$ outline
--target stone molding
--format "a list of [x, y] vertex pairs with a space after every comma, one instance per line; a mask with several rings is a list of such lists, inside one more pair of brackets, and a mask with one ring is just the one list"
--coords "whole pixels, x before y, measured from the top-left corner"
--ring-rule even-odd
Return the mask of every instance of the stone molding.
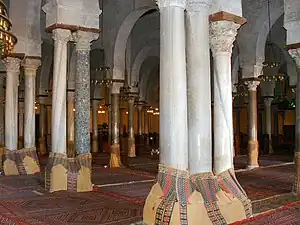
[[198, 12], [202, 11], [204, 12], [208, 12], [211, 6], [212, 2], [212, 0], [187, 0], [187, 3], [186, 8], [187, 12]]
[[257, 87], [259, 86], [260, 82], [261, 81], [255, 80], [247, 80], [249, 81], [245, 81], [245, 85], [247, 85], [249, 91], [257, 91]]
[[213, 54], [222, 53], [232, 53], [233, 43], [236, 37], [238, 28], [240, 27], [240, 25], [230, 21], [216, 21], [218, 22], [214, 22], [210, 23], [210, 43]]
[[4, 62], [4, 63], [6, 67], [7, 72], [10, 73], [15, 73], [19, 74], [20, 73], [20, 69], [21, 59], [13, 57], [8, 57], [2, 61]]
[[41, 60], [39, 59], [30, 58], [26, 58], [23, 64], [22, 65], [24, 68], [25, 73], [23, 74], [26, 76], [36, 76], [37, 69], [38, 69], [41, 64]]
[[101, 31], [101, 29], [89, 28], [80, 26], [70, 25], [58, 23], [56, 24], [54, 24], [46, 28], [46, 32], [49, 33], [51, 33], [53, 30], [58, 29], [63, 29], [70, 30], [72, 32], [80, 31], [87, 32], [96, 33], [100, 33]]
[[235, 23], [238, 24], [242, 25], [246, 23], [248, 21], [244, 18], [227, 12], [221, 11], [210, 15], [209, 17], [209, 21], [211, 22], [224, 21], [230, 21]]
[[168, 7], [178, 7], [184, 9], [186, 8], [187, 1], [185, 0], [155, 0], [157, 5], [158, 5], [159, 9], [165, 8]]
[[78, 31], [73, 33], [72, 35], [76, 45], [76, 51], [90, 51], [91, 47], [91, 42], [94, 40], [98, 39], [99, 35], [98, 33], [89, 32], [81, 31], [80, 30]]
[[295, 48], [297, 49], [291, 49], [288, 51], [291, 56], [295, 62], [297, 67], [300, 68], [300, 48]]
[[64, 43], [62, 44], [67, 44], [71, 39], [72, 37], [71, 32], [70, 30], [60, 29], [55, 29], [51, 32], [53, 33], [53, 38], [56, 43], [59, 42]]

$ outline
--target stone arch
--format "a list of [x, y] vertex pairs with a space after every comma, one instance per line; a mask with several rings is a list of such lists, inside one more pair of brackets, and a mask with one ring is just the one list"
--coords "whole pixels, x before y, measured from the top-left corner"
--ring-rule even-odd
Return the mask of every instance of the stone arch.
[[[268, 16], [263, 15], [257, 20], [261, 25], [259, 29], [256, 43], [256, 58], [255, 56], [256, 63], [260, 64], [261, 63], [264, 61], [265, 57], [265, 46], [267, 38], [268, 35], [270, 31], [269, 26]], [[284, 13], [283, 4], [282, 7], [278, 8], [271, 8], [271, 30], [273, 26], [277, 21], [283, 14]]]
[[148, 56], [155, 56], [159, 57], [159, 46], [145, 46], [137, 55], [134, 61], [131, 72], [131, 77], [130, 82], [131, 80], [131, 85], [134, 85], [135, 82], [139, 83], [140, 79], [139, 75], [142, 64]]
[[157, 8], [156, 6], [147, 6], [135, 10], [130, 13], [126, 18], [122, 24], [118, 32], [116, 39], [114, 48], [113, 61], [113, 78], [116, 79], [123, 79], [124, 81], [125, 64], [125, 60], [127, 41], [132, 30], [135, 24], [141, 16], [151, 10], [153, 10]]

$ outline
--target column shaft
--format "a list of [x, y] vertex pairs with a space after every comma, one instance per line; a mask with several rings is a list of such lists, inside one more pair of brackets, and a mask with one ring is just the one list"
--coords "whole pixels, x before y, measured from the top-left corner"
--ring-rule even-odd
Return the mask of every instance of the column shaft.
[[134, 97], [130, 97], [128, 101], [128, 134], [129, 132], [128, 141], [128, 157], [136, 157], [135, 141], [134, 130]]
[[189, 159], [189, 167], [191, 174], [195, 174], [205, 172], [212, 172], [212, 142], [211, 119], [211, 88], [210, 65], [209, 27], [208, 14], [208, 6], [201, 11], [193, 11], [192, 7], [187, 9], [186, 26], [187, 24], [187, 65], [188, 111], [188, 131]]
[[75, 120], [75, 90], [68, 90], [67, 95], [67, 115], [68, 113], [67, 120], [67, 129], [68, 139], [67, 154], [69, 158], [72, 158], [76, 156], [74, 141], [75, 139], [74, 134], [75, 136], [75, 128], [74, 130], [75, 124], [74, 126]]
[[17, 150], [18, 148], [18, 92], [18, 85], [20, 70], [20, 62], [21, 60], [16, 58], [8, 57], [5, 61], [6, 68], [7, 72], [6, 84], [6, 88], [5, 115], [5, 145], [6, 149], [11, 150]]
[[19, 110], [18, 117], [18, 148], [20, 149], [24, 147], [24, 113], [25, 109], [24, 111], [25, 106], [24, 105], [24, 101], [23, 99], [19, 99], [18, 110]]
[[112, 142], [112, 106], [111, 108], [112, 100], [111, 87], [107, 87], [108, 97], [108, 145], [110, 146]]
[[53, 79], [52, 102], [52, 129], [51, 133], [52, 141], [52, 152], [66, 154], [67, 147], [66, 144], [67, 137], [66, 134], [66, 99], [67, 77], [67, 44], [70, 38], [71, 32], [67, 30], [57, 29], [53, 30], [54, 46], [54, 56]]
[[143, 106], [138, 106], [138, 135], [141, 137], [143, 133], [142, 132], [142, 112]]
[[124, 134], [123, 132], [123, 128], [124, 124], [123, 121], [124, 113], [124, 109], [122, 108], [120, 108], [120, 137], [122, 138]]
[[144, 111], [144, 132], [146, 140], [145, 144], [148, 146], [149, 144], [149, 113], [146, 111], [148, 111], [148, 107], [146, 107]]
[[267, 98], [264, 100], [265, 110], [265, 119], [266, 133], [268, 136], [268, 152], [269, 154], [273, 154], [272, 141], [272, 129], [271, 131], [272, 126], [271, 109], [272, 102], [272, 98]]
[[4, 128], [5, 124], [4, 120], [5, 110], [5, 101], [4, 84], [4, 78], [6, 74], [6, 72], [2, 72], [1, 74], [0, 72], [0, 147], [3, 147], [5, 142], [5, 130]]
[[51, 134], [52, 124], [52, 109], [51, 105], [47, 105], [46, 107], [47, 121], [47, 148], [48, 152], [51, 152], [52, 150]]
[[37, 70], [40, 65], [40, 60], [36, 59], [31, 59], [27, 58], [29, 59], [25, 59], [24, 67], [25, 77], [25, 99], [24, 97], [25, 105], [25, 109], [24, 116], [25, 114], [24, 129], [24, 147], [27, 148], [31, 148], [35, 147], [35, 106], [36, 84], [36, 74]]
[[46, 108], [45, 104], [41, 101], [40, 102], [40, 107], [39, 124], [39, 147], [41, 154], [46, 154], [47, 150], [46, 149]]

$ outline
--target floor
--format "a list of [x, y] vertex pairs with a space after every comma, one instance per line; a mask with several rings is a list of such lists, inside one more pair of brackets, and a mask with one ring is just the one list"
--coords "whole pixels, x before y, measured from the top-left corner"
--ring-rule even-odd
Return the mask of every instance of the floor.
[[[8, 177], [0, 176], [0, 224], [31, 225], [87, 225], [91, 224], [116, 225], [127, 225], [142, 220], [143, 204], [154, 181], [157, 170], [158, 158], [148, 154], [129, 160], [129, 168], [123, 169], [113, 169], [107, 168], [108, 158], [107, 154], [100, 154], [93, 157], [93, 175], [94, 191], [90, 193], [72, 193], [60, 192], [51, 194], [44, 192], [42, 176], [28, 176]], [[236, 173], [238, 179], [250, 197], [253, 201], [254, 213], [259, 213], [268, 211], [289, 203], [299, 201], [298, 197], [290, 195], [292, 188], [294, 166], [292, 162], [292, 157], [286, 156], [262, 156], [259, 164], [263, 167], [250, 171], [244, 171], [247, 159], [244, 155], [235, 159]], [[46, 163], [46, 159], [42, 157], [41, 162], [42, 165]], [[262, 224], [256, 222], [250, 224]]]

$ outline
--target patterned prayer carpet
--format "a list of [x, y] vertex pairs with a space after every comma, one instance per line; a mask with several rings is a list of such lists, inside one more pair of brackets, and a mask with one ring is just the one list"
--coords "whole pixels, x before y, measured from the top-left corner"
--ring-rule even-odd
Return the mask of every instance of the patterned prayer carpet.
[[300, 202], [295, 202], [284, 206], [276, 210], [265, 213], [246, 220], [234, 223], [231, 225], [299, 225], [300, 223]]

